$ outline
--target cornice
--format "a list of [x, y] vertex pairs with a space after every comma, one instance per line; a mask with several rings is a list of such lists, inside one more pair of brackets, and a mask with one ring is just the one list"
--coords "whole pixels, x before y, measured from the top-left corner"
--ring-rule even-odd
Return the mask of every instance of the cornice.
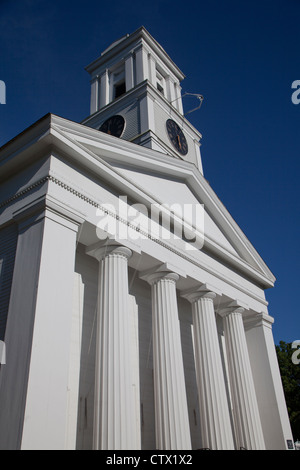
[[39, 187], [51, 180], [51, 176], [46, 176], [33, 183], [22, 190], [18, 192], [9, 198], [6, 199], [2, 201], [0, 201], [0, 210], [8, 206], [12, 203], [22, 198]]
[[86, 71], [91, 74], [98, 68], [107, 63], [110, 59], [128, 49], [136, 41], [136, 47], [141, 45], [143, 40], [156, 54], [159, 58], [167, 64], [169, 68], [178, 78], [181, 82], [185, 77], [183, 73], [166, 52], [163, 48], [151, 35], [146, 29], [146, 28], [142, 26], [134, 32], [129, 35], [124, 36], [123, 41], [122, 39], [114, 45], [108, 47], [98, 58], [93, 61], [87, 66], [85, 68]]

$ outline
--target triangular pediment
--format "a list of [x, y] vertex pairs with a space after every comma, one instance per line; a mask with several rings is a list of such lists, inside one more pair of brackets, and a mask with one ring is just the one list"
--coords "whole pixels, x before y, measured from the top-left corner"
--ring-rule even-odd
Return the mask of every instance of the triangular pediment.
[[87, 151], [103, 161], [110, 168], [110, 178], [114, 171], [120, 185], [120, 177], [124, 179], [122, 189], [127, 183], [131, 183], [139, 195], [144, 194], [161, 204], [186, 203], [195, 203], [202, 204], [204, 208], [204, 232], [205, 241], [204, 248], [214, 256], [228, 265], [234, 266], [246, 275], [248, 270], [261, 276], [262, 283], [269, 287], [274, 284], [275, 278], [260, 256], [219, 199], [207, 181], [194, 165], [161, 153], [102, 133], [84, 126], [55, 118], [59, 120], [54, 126], [63, 136]]
[[[165, 204], [202, 204], [204, 209], [204, 243], [203, 250], [215, 259], [244, 276], [251, 278], [264, 287], [270, 287], [275, 283], [275, 278], [258, 253], [226, 209], [203, 176], [193, 164], [172, 158], [172, 157], [102, 133], [98, 131], [53, 115], [48, 115], [2, 149], [3, 171], [11, 172], [20, 159], [25, 166], [27, 157], [31, 159], [38, 153], [30, 150], [34, 144], [39, 150], [42, 145], [53, 146], [61, 152], [69, 160], [100, 177], [122, 194], [127, 194], [132, 201]], [[16, 151], [21, 145], [24, 150], [18, 152], [18, 158], [5, 160], [5, 155], [11, 152], [11, 145]]]

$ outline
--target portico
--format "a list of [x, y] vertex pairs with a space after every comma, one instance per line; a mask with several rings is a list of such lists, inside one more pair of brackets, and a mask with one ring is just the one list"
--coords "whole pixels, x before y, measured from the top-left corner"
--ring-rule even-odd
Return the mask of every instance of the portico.
[[[232, 299], [227, 300], [217, 315], [214, 303], [218, 305], [222, 295], [221, 291], [215, 292], [206, 284], [199, 284], [194, 288], [176, 292], [176, 285], [181, 275], [166, 269], [166, 264], [145, 271], [139, 271], [134, 275], [144, 280], [151, 286], [152, 317], [153, 364], [154, 380], [153, 384], [155, 419], [156, 448], [168, 450], [191, 449], [191, 435], [188, 408], [177, 301], [177, 293], [191, 302], [195, 368], [198, 391], [200, 423], [199, 435], [202, 447], [212, 449], [264, 449], [265, 445], [256, 396], [243, 323], [243, 314], [247, 319], [258, 316], [241, 307]], [[97, 336], [97, 348], [109, 343], [117, 349], [100, 354], [103, 362], [101, 371], [116, 375], [118, 382], [114, 387], [114, 393], [105, 395], [107, 387], [97, 389], [95, 408], [99, 402], [114, 413], [121, 408], [125, 395], [134, 399], [131, 381], [121, 383], [120, 380], [130, 377], [129, 339], [128, 326], [120, 327], [130, 321], [128, 298], [129, 294], [128, 275], [125, 266], [132, 253], [127, 247], [101, 243], [96, 252], [94, 246], [91, 251], [109, 259], [113, 252], [123, 259], [123, 268], [119, 262], [113, 264], [112, 273], [109, 269], [100, 271], [99, 299], [116, 299], [113, 286], [105, 292], [103, 287], [109, 279], [123, 279], [123, 287], [119, 292], [118, 301], [112, 313], [112, 322], [118, 326], [118, 331], [110, 333], [110, 341], [106, 341], [104, 311], [102, 313], [102, 328], [98, 324], [98, 328], [102, 333], [102, 340]], [[112, 441], [101, 449], [129, 449], [134, 447], [134, 440], [128, 443], [128, 436], [135, 436], [139, 429], [121, 432], [121, 423], [116, 420], [115, 425], [119, 433], [119, 441]], [[107, 411], [93, 429], [93, 433], [107, 435], [105, 431], [113, 420], [107, 420]], [[225, 340], [226, 350], [221, 350], [218, 336], [216, 315], [222, 320]], [[123, 414], [122, 422], [124, 427], [124, 416], [128, 417], [128, 427], [132, 424], [132, 412]], [[119, 373], [115, 374], [115, 358], [117, 353], [117, 364], [123, 364]], [[128, 404], [123, 406], [127, 411], [135, 409], [128, 397]], [[99, 383], [109, 384], [113, 382], [102, 376]], [[122, 320], [117, 318], [118, 304], [122, 310]], [[120, 345], [124, 345], [124, 356], [119, 358]], [[227, 364], [225, 368], [221, 358], [227, 356]], [[225, 385], [230, 382], [228, 391]]]

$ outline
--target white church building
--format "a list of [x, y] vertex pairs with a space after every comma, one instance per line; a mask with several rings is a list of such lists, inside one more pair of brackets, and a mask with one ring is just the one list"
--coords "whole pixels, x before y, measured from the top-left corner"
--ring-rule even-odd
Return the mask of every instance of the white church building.
[[46, 115], [0, 149], [0, 340], [5, 346], [6, 358], [0, 369], [0, 450], [67, 450], [98, 449], [109, 450], [288, 449], [294, 447], [272, 334], [273, 319], [269, 313], [264, 291], [274, 286], [274, 276], [219, 199], [203, 175], [200, 148], [201, 135], [184, 116], [181, 91], [182, 72], [145, 28], [117, 40], [86, 68], [91, 78], [91, 115], [79, 124], [51, 114]]

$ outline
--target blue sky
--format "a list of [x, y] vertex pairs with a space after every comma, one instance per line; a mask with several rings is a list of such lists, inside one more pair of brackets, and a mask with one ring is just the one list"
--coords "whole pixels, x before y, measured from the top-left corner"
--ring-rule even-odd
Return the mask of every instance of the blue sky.
[[[0, 105], [0, 146], [49, 112], [80, 123], [89, 113], [90, 86], [88, 73], [83, 69], [114, 40], [144, 25], [187, 76], [182, 84], [183, 92], [200, 93], [205, 97], [200, 110], [189, 115], [189, 119], [202, 134], [202, 156], [205, 176], [221, 200], [277, 278], [275, 288], [267, 291], [270, 314], [276, 319], [273, 329], [276, 345], [281, 340], [289, 342], [300, 338], [300, 325], [298, 309], [299, 273], [299, 208], [300, 106], [292, 103], [292, 82], [300, 78], [299, 46], [300, 42], [300, 0], [255, 0], [249, 1], [223, 0], [191, 1], [165, 0], [146, 2], [133, 0], [129, 2], [93, 0], [88, 1], [0, 0], [0, 80], [5, 81], [7, 89], [7, 105]], [[185, 102], [185, 112], [189, 109], [191, 103]]]

